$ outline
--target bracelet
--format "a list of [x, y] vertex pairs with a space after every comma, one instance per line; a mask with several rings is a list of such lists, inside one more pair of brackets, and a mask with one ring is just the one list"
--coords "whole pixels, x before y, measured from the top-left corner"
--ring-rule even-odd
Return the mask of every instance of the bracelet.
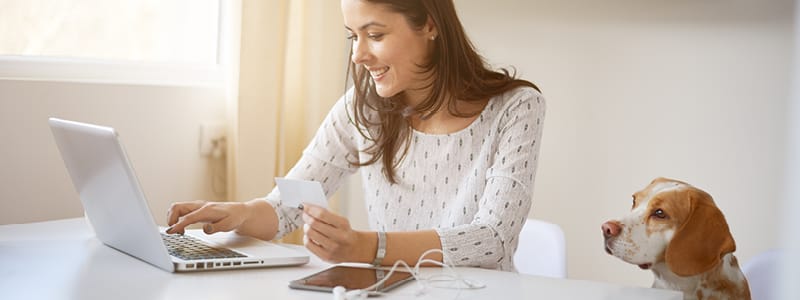
[[382, 231], [377, 231], [378, 237], [378, 245], [375, 258], [372, 263], [375, 266], [379, 266], [381, 265], [386, 253], [386, 232]]

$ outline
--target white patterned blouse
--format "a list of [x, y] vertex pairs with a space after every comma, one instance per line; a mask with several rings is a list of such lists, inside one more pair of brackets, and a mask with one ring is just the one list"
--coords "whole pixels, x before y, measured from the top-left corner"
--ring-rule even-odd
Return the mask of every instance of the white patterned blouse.
[[[462, 130], [447, 134], [428, 134], [413, 130], [407, 155], [396, 169], [398, 184], [390, 184], [381, 171], [383, 166], [380, 162], [359, 168], [348, 163], [356, 157], [364, 161], [369, 157], [359, 150], [368, 147], [367, 141], [358, 132], [352, 121], [352, 89], [335, 104], [298, 162], [285, 177], [290, 178], [320, 181], [328, 197], [337, 190], [347, 176], [360, 170], [370, 229], [377, 231], [409, 231], [435, 229], [440, 237], [445, 262], [457, 266], [472, 266], [516, 272], [513, 259], [518, 243], [517, 238], [531, 206], [545, 111], [545, 101], [539, 92], [532, 88], [525, 87], [515, 89], [492, 98], [476, 120]], [[299, 209], [282, 205], [278, 190], [274, 189], [264, 198], [275, 207], [279, 218], [279, 238], [303, 225]]]

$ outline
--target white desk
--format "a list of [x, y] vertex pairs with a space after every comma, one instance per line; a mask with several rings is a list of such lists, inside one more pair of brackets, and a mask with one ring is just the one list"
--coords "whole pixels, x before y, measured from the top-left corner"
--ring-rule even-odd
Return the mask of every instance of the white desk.
[[[29, 224], [0, 226], [0, 299], [178, 299], [185, 300], [214, 299], [330, 299], [332, 294], [288, 289], [288, 282], [325, 268], [327, 264], [313, 257], [309, 264], [299, 267], [293, 267], [188, 273], [169, 273], [103, 245], [94, 236], [83, 218]], [[682, 299], [682, 295], [676, 292], [587, 281], [555, 279], [474, 268], [458, 268], [462, 277], [486, 283], [485, 289], [461, 291], [457, 299], [637, 299]], [[412, 282], [390, 292], [389, 296], [375, 299], [455, 299], [458, 291], [430, 288], [421, 296], [414, 296], [418, 286]], [[442, 270], [437, 268], [426, 268], [423, 274], [429, 275]]]

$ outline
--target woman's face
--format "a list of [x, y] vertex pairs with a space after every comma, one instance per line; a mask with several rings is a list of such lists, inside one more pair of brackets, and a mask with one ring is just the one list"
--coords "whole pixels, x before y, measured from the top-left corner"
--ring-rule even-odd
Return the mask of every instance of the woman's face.
[[375, 4], [360, 0], [342, 0], [341, 3], [345, 26], [352, 41], [352, 61], [356, 64], [365, 68], [369, 73], [375, 84], [378, 95], [382, 97], [390, 97], [405, 91], [408, 99], [420, 99], [425, 92], [420, 89], [424, 86], [426, 76], [418, 65], [424, 64], [433, 48], [433, 41], [431, 37], [435, 36], [436, 32], [430, 21], [420, 30], [414, 29], [406, 20], [404, 15], [392, 11], [386, 6], [382, 4]]

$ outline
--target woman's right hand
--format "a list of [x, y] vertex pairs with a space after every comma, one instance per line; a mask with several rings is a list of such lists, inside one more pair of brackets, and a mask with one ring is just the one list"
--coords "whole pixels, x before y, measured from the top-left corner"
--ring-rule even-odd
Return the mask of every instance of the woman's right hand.
[[178, 233], [183, 234], [186, 226], [196, 223], [205, 223], [203, 230], [206, 234], [210, 234], [218, 232], [229, 231], [236, 229], [247, 219], [248, 210], [243, 202], [209, 202], [197, 200], [199, 201], [183, 202], [173, 203], [168, 211], [168, 223], [169, 227], [165, 233], [172, 234]]

